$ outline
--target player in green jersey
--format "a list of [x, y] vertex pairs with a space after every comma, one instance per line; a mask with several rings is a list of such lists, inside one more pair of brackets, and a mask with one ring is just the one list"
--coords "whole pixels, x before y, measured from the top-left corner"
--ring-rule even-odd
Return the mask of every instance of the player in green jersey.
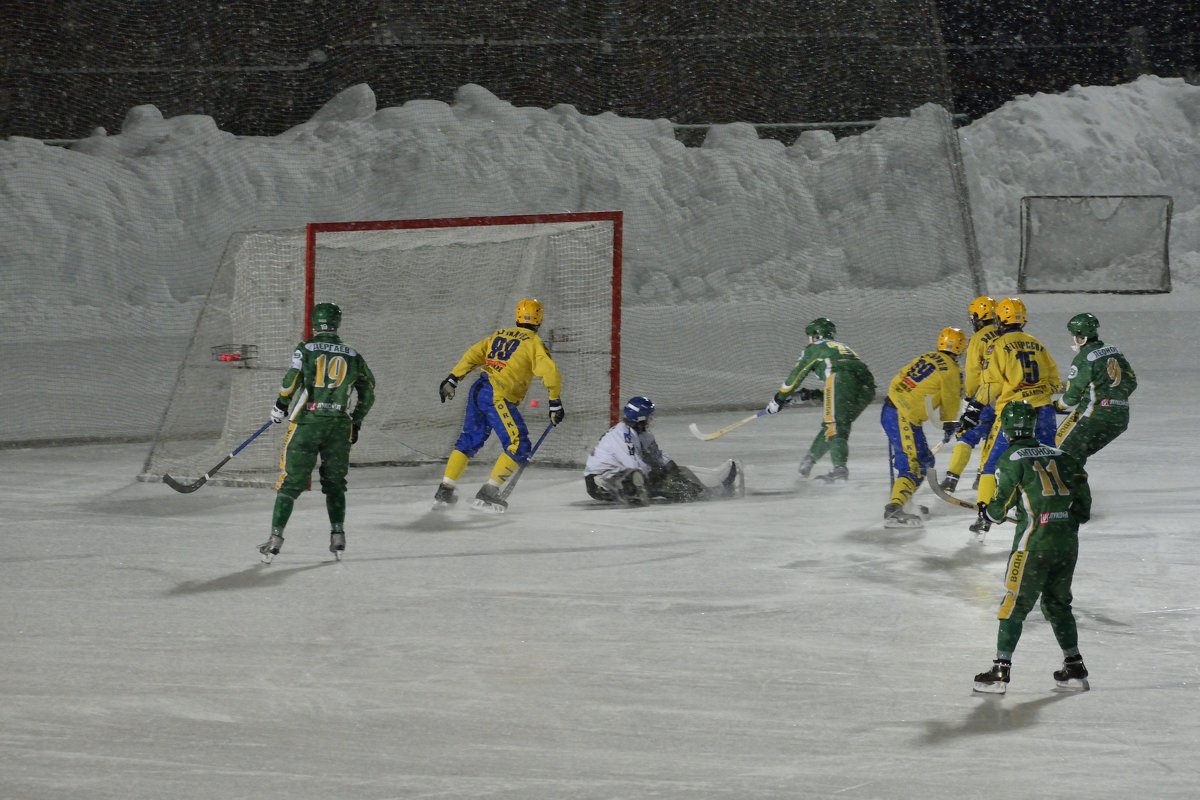
[[[796, 364], [765, 409], [768, 414], [778, 413], [795, 395], [801, 400], [823, 398], [824, 410], [822, 425], [799, 467], [800, 476], [808, 477], [813, 466], [828, 452], [832, 463], [831, 472], [817, 478], [828, 483], [845, 481], [848, 477], [848, 440], [853, 422], [875, 397], [876, 386], [872, 373], [851, 348], [835, 339], [837, 329], [831, 320], [823, 317], [811, 321], [805, 329], [809, 343], [802, 352]], [[807, 390], [799, 386], [810, 372], [824, 382], [823, 389]]]
[[[284, 442], [269, 540], [258, 548], [264, 562], [269, 564], [279, 552], [283, 542], [283, 533], [292, 512], [295, 500], [307, 488], [313, 467], [320, 456], [319, 478], [331, 526], [330, 550], [339, 560], [345, 548], [346, 478], [351, 447], [357, 440], [362, 423], [374, 402], [375, 379], [362, 355], [341, 340], [338, 335], [342, 312], [334, 303], [321, 303], [314, 306], [310, 317], [314, 335], [297, 345], [271, 412], [273, 422], [280, 423], [287, 419], [292, 400], [298, 398]], [[351, 409], [350, 396], [354, 390], [357, 400]]]
[[1137, 388], [1137, 378], [1127, 359], [1116, 346], [1103, 344], [1098, 335], [1099, 320], [1089, 312], [1072, 316], [1066, 327], [1073, 337], [1073, 347], [1077, 352], [1068, 373], [1068, 383], [1063, 395], [1054, 405], [1059, 414], [1067, 414], [1071, 406], [1076, 408], [1060, 427], [1057, 439], [1058, 446], [1085, 463], [1090, 456], [1104, 447], [1127, 429], [1129, 422], [1129, 397]]
[[997, 462], [997, 491], [989, 503], [979, 503], [979, 519], [990, 524], [1005, 520], [1007, 510], [1016, 509], [1016, 530], [1005, 576], [1006, 594], [1000, 606], [996, 655], [991, 670], [975, 675], [975, 692], [1003, 694], [1010, 679], [1011, 659], [1022, 633], [1023, 622], [1040, 597], [1042, 610], [1064, 655], [1063, 668], [1053, 673], [1058, 688], [1066, 690], [1088, 690], [1087, 671], [1079, 651], [1076, 620], [1072, 612], [1072, 581], [1078, 554], [1078, 528], [1090, 519], [1091, 495], [1085, 470], [1079, 460], [1060, 449], [1042, 444], [1035, 436], [1039, 413], [1030, 403], [1014, 400], [1005, 405], [999, 421], [1009, 444]]

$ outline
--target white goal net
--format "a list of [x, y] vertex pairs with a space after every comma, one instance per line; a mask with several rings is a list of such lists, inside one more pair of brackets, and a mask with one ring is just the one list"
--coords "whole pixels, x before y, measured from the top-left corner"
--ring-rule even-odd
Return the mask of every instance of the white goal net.
[[[499, 327], [513, 324], [514, 307], [521, 297], [538, 297], [546, 311], [541, 333], [564, 376], [564, 401], [570, 422], [549, 436], [536, 456], [541, 464], [581, 464], [597, 434], [609, 424], [617, 403], [620, 282], [621, 212], [312, 224], [306, 230], [241, 233], [230, 238], [141, 478], [198, 478], [260, 426], [266, 418], [294, 348], [306, 333], [309, 310], [315, 302], [337, 302], [343, 310], [342, 339], [363, 353], [376, 378], [376, 400], [352, 454], [352, 465], [439, 463], [447, 457], [461, 427], [463, 396], [441, 405], [437, 388], [466, 348]], [[283, 429], [280, 425], [228, 463], [213, 482], [263, 485], [274, 481]], [[534, 440], [547, 425], [545, 388], [536, 379], [522, 411]], [[499, 452], [494, 440], [476, 458], [491, 460]]]
[[1163, 195], [1080, 195], [1076, 196], [1025, 196], [1021, 202], [1021, 250], [1017, 291], [1024, 292], [1161, 293], [1171, 291], [1169, 240], [1173, 203], [1171, 197]]

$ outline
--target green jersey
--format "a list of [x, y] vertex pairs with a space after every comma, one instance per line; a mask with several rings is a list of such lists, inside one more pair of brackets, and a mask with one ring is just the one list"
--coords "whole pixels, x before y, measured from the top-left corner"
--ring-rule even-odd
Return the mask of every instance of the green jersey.
[[[346, 344], [334, 333], [323, 332], [317, 334], [311, 339], [298, 344], [293, 354], [291, 366], [285, 375], [279, 393], [280, 397], [288, 401], [301, 389], [308, 391], [305, 400], [296, 418], [298, 424], [332, 418], [349, 417], [354, 425], [360, 425], [374, 403], [375, 379], [362, 355]], [[357, 394], [357, 402], [350, 409], [350, 394], [353, 389]]]
[[1013, 551], [1071, 551], [1078, 547], [1078, 526], [1090, 519], [1091, 495], [1086, 473], [1077, 458], [1061, 450], [1040, 443], [1031, 437], [1016, 440], [1005, 450], [997, 465], [997, 492], [987, 507], [987, 515], [993, 520], [1002, 520], [1010, 508], [1016, 508], [1016, 530], [1013, 543]]
[[823, 339], [806, 346], [797, 362], [779, 389], [779, 393], [786, 397], [797, 391], [802, 381], [810, 372], [822, 380], [835, 375], [849, 378], [857, 384], [874, 387], [874, 378], [865, 364], [849, 346], [833, 340]]
[[1073, 406], [1083, 404], [1092, 408], [1114, 408], [1128, 407], [1128, 399], [1137, 387], [1136, 375], [1126, 358], [1117, 347], [1107, 345], [1097, 339], [1083, 345], [1073, 360], [1068, 375], [1067, 387], [1061, 399], [1062, 405]]

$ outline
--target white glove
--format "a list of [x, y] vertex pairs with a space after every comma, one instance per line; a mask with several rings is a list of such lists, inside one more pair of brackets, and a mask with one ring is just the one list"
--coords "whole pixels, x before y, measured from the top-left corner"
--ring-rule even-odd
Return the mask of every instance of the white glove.
[[768, 414], [773, 414], [777, 413], [781, 410], [781, 406], [777, 400], [773, 398], [767, 405], [765, 409]]
[[272, 422], [277, 424], [282, 422], [288, 417], [288, 410], [286, 405], [286, 401], [281, 398], [271, 407], [270, 416]]

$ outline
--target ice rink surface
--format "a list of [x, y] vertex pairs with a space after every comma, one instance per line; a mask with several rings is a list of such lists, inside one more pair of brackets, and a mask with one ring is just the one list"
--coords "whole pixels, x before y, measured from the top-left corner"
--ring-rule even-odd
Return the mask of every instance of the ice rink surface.
[[[1075, 603], [1092, 692], [1056, 694], [1051, 676], [1061, 659], [1048, 626], [1035, 609], [1014, 658], [1013, 681], [1006, 698], [972, 696], [971, 677], [991, 664], [1011, 526], [996, 527], [980, 545], [967, 530], [972, 514], [920, 492], [932, 516], [921, 530], [885, 530], [881, 520], [889, 484], [877, 404], [861, 416], [851, 440], [850, 485], [795, 487], [795, 468], [819, 422], [817, 408], [793, 408], [705, 444], [688, 435], [689, 421], [712, 431], [745, 413], [658, 417], [658, 439], [680, 462], [712, 467], [733, 456], [747, 465], [744, 499], [630, 510], [590, 507], [578, 473], [530, 468], [503, 515], [429, 510], [439, 470], [352, 470], [346, 560], [331, 559], [321, 495], [302, 496], [275, 564], [261, 565], [254, 548], [268, 536], [272, 492], [210, 485], [189, 496], [133, 480], [147, 451], [143, 444], [0, 451], [0, 511], [5, 535], [0, 563], [0, 797], [16, 800], [250, 798], [681, 798], [1193, 798], [1200, 795], [1199, 537], [1196, 529], [1195, 366], [1165, 369], [1131, 358], [1140, 377], [1131, 430], [1088, 463], [1096, 498], [1093, 521], [1083, 529]], [[468, 501], [488, 465], [476, 461], [463, 482]]]

